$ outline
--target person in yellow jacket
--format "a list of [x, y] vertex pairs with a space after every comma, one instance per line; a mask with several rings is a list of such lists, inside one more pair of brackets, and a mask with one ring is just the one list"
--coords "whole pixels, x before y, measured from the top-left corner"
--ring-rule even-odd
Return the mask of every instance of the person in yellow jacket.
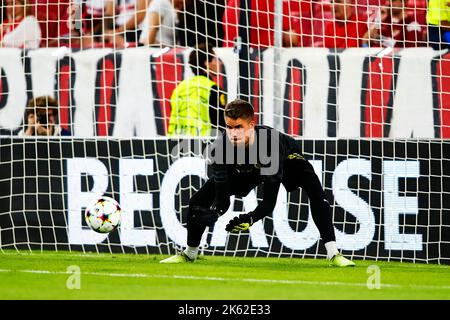
[[184, 80], [177, 85], [171, 96], [171, 112], [167, 135], [170, 136], [215, 136], [217, 132], [221, 131], [225, 129], [225, 123], [223, 119], [223, 112], [227, 101], [225, 93], [221, 91], [217, 83], [213, 79], [220, 73], [220, 62], [215, 53], [211, 44], [203, 43], [194, 48], [189, 56], [189, 65], [195, 76]]
[[450, 0], [429, 0], [427, 13], [428, 35], [430, 46], [437, 50], [449, 48], [450, 42]]

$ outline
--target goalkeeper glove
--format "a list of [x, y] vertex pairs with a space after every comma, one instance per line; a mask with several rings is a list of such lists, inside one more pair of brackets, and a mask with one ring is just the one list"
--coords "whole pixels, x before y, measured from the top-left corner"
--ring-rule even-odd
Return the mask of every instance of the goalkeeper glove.
[[225, 229], [229, 232], [236, 233], [243, 231], [247, 231], [253, 224], [253, 218], [248, 214], [242, 214], [237, 217], [235, 217], [231, 220], [230, 220]]

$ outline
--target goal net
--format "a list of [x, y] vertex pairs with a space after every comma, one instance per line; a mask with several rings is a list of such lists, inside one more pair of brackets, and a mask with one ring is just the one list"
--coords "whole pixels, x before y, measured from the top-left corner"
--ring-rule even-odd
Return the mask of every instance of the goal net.
[[[213, 81], [228, 102], [241, 97], [254, 105], [256, 123], [273, 127], [298, 139], [303, 155], [310, 161], [319, 177], [331, 206], [338, 248], [350, 258], [435, 263], [450, 263], [450, 81], [450, 60], [446, 31], [438, 27], [447, 17], [437, 1], [411, 0], [336, 0], [332, 1], [284, 0], [174, 0], [77, 0], [2, 0], [0, 11], [0, 250], [64, 250], [124, 253], [172, 254], [186, 246], [186, 217], [190, 197], [201, 188], [211, 173], [205, 159], [206, 148], [214, 141], [216, 125], [221, 129], [220, 95], [204, 104], [207, 112], [194, 120], [199, 126], [212, 122], [206, 134], [169, 135], [169, 124], [174, 118], [172, 94], [180, 83], [197, 75], [190, 63], [194, 46], [204, 42], [210, 42], [218, 59], [216, 74], [209, 60], [197, 68]], [[311, 216], [306, 193], [300, 189], [289, 193], [281, 186], [275, 210], [253, 225], [248, 233], [230, 234], [225, 231], [226, 222], [240, 213], [252, 211], [263, 198], [262, 188], [258, 187], [245, 197], [233, 197], [228, 212], [203, 234], [201, 249], [205, 255], [220, 255], [324, 258], [325, 248]], [[123, 211], [121, 228], [109, 234], [96, 234], [86, 224], [82, 215], [89, 202], [102, 195], [113, 197], [121, 204]], [[197, 60], [206, 53], [200, 49]]]

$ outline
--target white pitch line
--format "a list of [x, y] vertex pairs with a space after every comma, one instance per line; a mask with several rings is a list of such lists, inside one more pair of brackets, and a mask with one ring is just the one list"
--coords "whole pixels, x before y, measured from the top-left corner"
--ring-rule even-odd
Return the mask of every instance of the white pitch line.
[[[239, 281], [243, 282], [262, 283], [292, 284], [303, 285], [314, 285], [337, 286], [367, 287], [367, 283], [336, 282], [329, 282], [298, 280], [276, 279], [237, 278], [210, 277], [190, 276], [180, 275], [136, 274], [110, 273], [86, 272], [82, 272], [81, 275], [109, 277], [149, 278], [181, 279], [190, 280], [225, 281], [235, 282]], [[426, 289], [441, 289], [450, 290], [450, 286], [446, 285], [413, 285], [385, 284], [381, 284], [381, 288], [401, 288]], [[19, 272], [37, 274], [50, 274], [71, 275], [74, 273], [60, 271], [38, 270], [16, 270], [0, 269], [0, 272], [7, 273]]]
[[[395, 267], [400, 266], [401, 268], [420, 269], [427, 269], [427, 267], [433, 268], [433, 270], [440, 269], [450, 270], [450, 267], [447, 265], [431, 264], [420, 263], [416, 264], [409, 262], [391, 261], [373, 260], [357, 260], [365, 263], [369, 262], [376, 265], [378, 262], [383, 263], [392, 263], [399, 264]], [[72, 253], [66, 256], [72, 257], [93, 258], [101, 258], [110, 259], [114, 256], [120, 256], [127, 257], [128, 254], [132, 258], [136, 254], [129, 253], [125, 254], [121, 253], [110, 254], [102, 253], [90, 252], [85, 253], [80, 253], [76, 254]], [[30, 252], [19, 252], [21, 253], [13, 252], [1, 252], [0, 250], [0, 255], [11, 255], [9, 256], [19, 255], [36, 256], [34, 257], [45, 256], [58, 257], [58, 254], [41, 252], [36, 253]], [[382, 267], [384, 269], [390, 268], [387, 265]], [[296, 257], [295, 259], [301, 260], [303, 258]], [[280, 259], [290, 259], [288, 258], [277, 258]]]

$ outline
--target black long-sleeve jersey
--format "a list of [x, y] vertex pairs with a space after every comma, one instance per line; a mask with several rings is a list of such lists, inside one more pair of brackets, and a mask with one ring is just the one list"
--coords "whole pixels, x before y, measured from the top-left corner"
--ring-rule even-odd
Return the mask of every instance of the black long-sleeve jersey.
[[210, 154], [210, 162], [212, 169], [212, 176], [215, 186], [215, 207], [222, 211], [226, 211], [230, 204], [230, 195], [245, 196], [254, 188], [263, 183], [263, 199], [251, 214], [254, 222], [272, 213], [275, 207], [280, 184], [284, 185], [287, 191], [291, 191], [299, 187], [301, 178], [299, 165], [306, 161], [301, 154], [301, 147], [298, 141], [287, 135], [267, 126], [259, 126], [255, 127], [255, 139], [252, 145], [245, 147], [237, 147], [231, 144], [225, 132], [214, 141]]

